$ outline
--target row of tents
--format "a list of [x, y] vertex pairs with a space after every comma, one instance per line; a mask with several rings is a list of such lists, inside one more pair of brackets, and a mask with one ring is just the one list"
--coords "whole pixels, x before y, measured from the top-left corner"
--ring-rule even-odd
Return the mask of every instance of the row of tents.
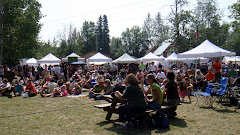
[[[234, 56], [237, 54], [234, 52], [232, 52], [221, 48], [215, 45], [208, 40], [205, 40], [203, 43], [198, 46], [197, 47], [185, 52], [179, 54], [173, 53], [169, 56], [166, 58], [164, 57], [160, 54], [158, 49], [153, 53], [151, 52], [141, 58], [135, 58], [126, 53], [125, 53], [120, 57], [112, 61], [112, 58], [107, 58], [109, 57], [105, 56], [99, 52], [94, 55], [86, 60], [87, 65], [88, 64], [92, 64], [99, 65], [107, 63], [138, 63], [142, 61], [142, 62], [146, 63], [154, 61], [165, 63], [168, 62], [173, 62], [177, 61], [188, 62], [193, 61], [197, 59], [201, 61], [199, 62], [207, 63], [208, 59], [214, 57], [224, 57], [223, 61], [227, 63], [230, 60], [234, 62], [240, 62], [240, 57], [238, 56]], [[30, 65], [34, 65], [38, 64], [42, 65], [42, 66], [46, 64], [49, 65], [55, 65], [60, 64], [61, 61], [63, 62], [67, 62], [68, 58], [71, 57], [77, 57], [78, 61], [74, 63], [79, 64], [84, 64], [85, 58], [82, 58], [78, 55], [74, 53], [71, 54], [61, 60], [54, 55], [50, 53], [47, 55], [39, 60], [37, 60], [33, 58], [26, 60], [26, 64]], [[235, 57], [230, 57], [233, 56]]]

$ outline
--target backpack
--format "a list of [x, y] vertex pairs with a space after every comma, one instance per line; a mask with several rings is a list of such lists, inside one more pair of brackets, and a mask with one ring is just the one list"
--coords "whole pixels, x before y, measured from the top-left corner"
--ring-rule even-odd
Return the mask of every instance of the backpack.
[[163, 112], [162, 111], [158, 111], [156, 115], [156, 117], [157, 118], [153, 119], [152, 120], [153, 125], [157, 128], [161, 128], [164, 129], [169, 128], [169, 119], [167, 115], [168, 114], [166, 114]]

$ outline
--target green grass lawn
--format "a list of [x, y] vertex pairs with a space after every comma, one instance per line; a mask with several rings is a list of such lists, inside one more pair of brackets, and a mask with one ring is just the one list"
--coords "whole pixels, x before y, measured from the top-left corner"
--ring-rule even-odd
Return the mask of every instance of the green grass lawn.
[[116, 130], [119, 123], [116, 122], [118, 115], [114, 114], [110, 122], [105, 121], [106, 112], [101, 109], [92, 107], [97, 104], [107, 103], [104, 101], [95, 101], [91, 99], [83, 98], [69, 98], [65, 97], [53, 98], [42, 98], [40, 95], [30, 98], [15, 97], [11, 99], [4, 97], [0, 97], [0, 135], [11, 134], [37, 134], [41, 135], [46, 134], [79, 134], [90, 135], [94, 134], [98, 135], [113, 134], [140, 134], [144, 135], [155, 134], [183, 134], [181, 135], [192, 134], [240, 134], [240, 111], [235, 112], [233, 107], [229, 108], [227, 111], [222, 108], [218, 108], [215, 110], [208, 108], [200, 108], [193, 103], [191, 104], [185, 103], [178, 107], [177, 112], [177, 118], [170, 120], [170, 129], [142, 129], [136, 128], [125, 131]]

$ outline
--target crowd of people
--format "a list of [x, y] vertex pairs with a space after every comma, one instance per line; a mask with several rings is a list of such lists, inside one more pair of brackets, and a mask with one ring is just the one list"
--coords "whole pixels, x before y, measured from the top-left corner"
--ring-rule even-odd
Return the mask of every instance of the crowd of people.
[[[208, 72], [205, 76], [200, 69], [193, 68], [181, 64], [177, 70], [174, 66], [171, 66], [167, 72], [162, 65], [156, 66], [154, 62], [146, 64], [142, 63], [138, 64], [124, 65], [110, 65], [110, 64], [99, 66], [94, 65], [88, 66], [70, 66], [65, 64], [52, 66], [46, 66], [30, 67], [26, 65], [22, 67], [18, 66], [9, 69], [7, 66], [0, 66], [0, 79], [2, 79], [0, 87], [0, 93], [3, 97], [5, 95], [11, 98], [11, 93], [15, 96], [31, 97], [39, 95], [43, 97], [59, 97], [71, 95], [77, 95], [82, 94], [84, 88], [90, 90], [86, 95], [90, 98], [94, 98], [95, 100], [99, 100], [103, 98], [103, 95], [111, 95], [121, 101], [127, 100], [128, 104], [124, 106], [119, 107], [119, 118], [121, 122], [125, 123], [121, 128], [125, 126], [127, 121], [132, 114], [136, 113], [140, 113], [148, 109], [156, 109], [161, 108], [161, 105], [177, 106], [181, 102], [185, 102], [185, 96], [188, 97], [189, 102], [192, 102], [191, 95], [193, 95], [196, 90], [205, 90], [209, 82], [215, 82], [220, 80], [221, 74], [230, 78], [237, 78], [231, 81], [237, 86], [239, 80], [238, 73], [234, 68], [232, 62], [228, 63], [228, 67], [222, 67], [223, 65], [217, 59], [215, 63], [208, 61]], [[14, 79], [10, 82], [5, 76], [6, 71], [10, 71], [14, 73]], [[148, 94], [152, 94], [151, 98], [149, 98]]]

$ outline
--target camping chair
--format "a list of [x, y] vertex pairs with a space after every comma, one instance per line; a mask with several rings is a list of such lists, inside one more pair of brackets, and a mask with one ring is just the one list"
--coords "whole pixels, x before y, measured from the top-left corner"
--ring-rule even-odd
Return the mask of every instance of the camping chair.
[[[221, 106], [222, 108], [222, 104], [220, 103], [223, 103], [224, 96], [228, 96], [226, 95], [227, 87], [227, 78], [226, 77], [222, 77], [221, 80], [221, 88], [218, 90], [216, 90], [216, 94], [213, 96], [216, 96], [216, 100], [215, 100], [217, 104], [215, 107], [216, 109], [217, 106]], [[225, 109], [227, 109], [226, 107]]]
[[97, 79], [91, 79], [91, 87], [95, 86], [97, 83]]
[[[207, 106], [212, 107], [213, 100], [211, 95], [213, 90], [213, 89], [212, 85], [208, 85], [208, 87], [207, 87], [205, 92], [195, 92], [196, 99], [196, 103], [195, 104], [199, 106], [207, 105]], [[202, 104], [200, 105], [199, 104], [201, 100], [202, 102]]]

